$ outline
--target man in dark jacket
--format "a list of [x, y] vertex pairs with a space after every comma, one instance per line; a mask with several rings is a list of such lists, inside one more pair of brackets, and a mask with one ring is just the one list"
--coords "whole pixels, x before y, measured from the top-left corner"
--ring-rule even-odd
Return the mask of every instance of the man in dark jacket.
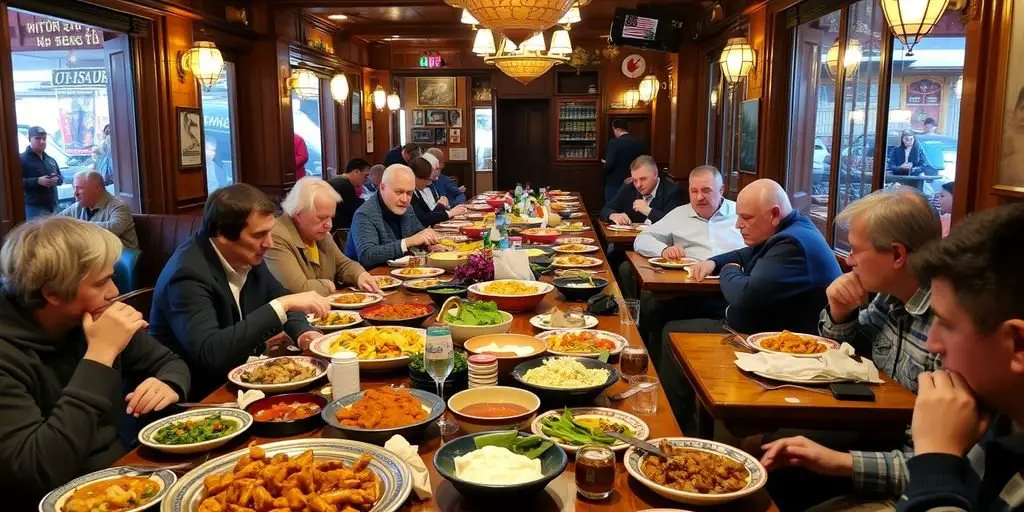
[[385, 168], [395, 164], [400, 164], [408, 166], [410, 161], [415, 157], [422, 155], [422, 149], [416, 144], [412, 143], [408, 143], [403, 146], [397, 146], [388, 151], [385, 157], [384, 162]]
[[[0, 410], [0, 491], [5, 497], [4, 510], [34, 510], [41, 495], [83, 474], [107, 467], [126, 453], [127, 447], [119, 440], [118, 429], [127, 415], [140, 416], [164, 409], [186, 395], [191, 384], [186, 363], [147, 334], [142, 314], [126, 304], [111, 301], [119, 294], [110, 277], [122, 247], [117, 237], [101, 228], [76, 219], [53, 217], [22, 224], [9, 234], [0, 253]], [[133, 389], [125, 397], [122, 389]]]
[[366, 160], [359, 158], [354, 158], [348, 164], [343, 174], [329, 180], [329, 184], [338, 192], [342, 199], [333, 220], [333, 229], [350, 228], [353, 216], [356, 210], [365, 202], [355, 190], [364, 185], [370, 165]]
[[606, 156], [603, 166], [603, 171], [605, 195], [604, 200], [606, 205], [612, 202], [613, 198], [630, 174], [630, 166], [635, 159], [645, 153], [644, 143], [629, 134], [627, 122], [622, 119], [615, 119], [612, 124], [614, 138], [607, 143]]
[[422, 156], [413, 158], [410, 164], [416, 178], [417, 189], [412, 198], [412, 206], [418, 220], [424, 226], [430, 227], [467, 213], [467, 206], [459, 205], [449, 209], [447, 200], [435, 187], [432, 178], [437, 171], [434, 165], [436, 159], [429, 153]]
[[57, 205], [57, 187], [64, 183], [57, 161], [45, 153], [47, 142], [47, 134], [43, 128], [36, 126], [29, 128], [28, 133], [30, 144], [20, 156], [27, 220], [43, 215], [49, 215], [55, 212]]
[[633, 223], [653, 223], [658, 221], [675, 208], [683, 204], [682, 192], [677, 184], [670, 180], [660, 178], [656, 163], [651, 156], [641, 155], [633, 161], [630, 167], [631, 182], [622, 184], [611, 202], [607, 203], [600, 213], [601, 220], [621, 225], [627, 225]]
[[327, 315], [331, 309], [328, 300], [314, 291], [290, 294], [274, 277], [263, 260], [272, 243], [271, 231], [274, 226], [276, 205], [252, 185], [241, 183], [219, 189], [212, 194], [206, 203], [202, 228], [192, 239], [179, 247], [166, 264], [157, 281], [150, 318], [152, 335], [187, 361], [194, 377], [192, 399], [201, 399], [222, 383], [231, 369], [265, 350], [265, 341], [283, 331], [304, 350], [319, 333], [308, 324], [306, 314]]

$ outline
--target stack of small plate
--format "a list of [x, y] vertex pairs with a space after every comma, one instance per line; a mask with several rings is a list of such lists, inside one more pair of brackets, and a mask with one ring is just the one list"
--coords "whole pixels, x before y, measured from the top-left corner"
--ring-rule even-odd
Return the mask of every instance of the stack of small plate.
[[485, 354], [476, 354], [468, 358], [469, 384], [469, 388], [489, 386], [496, 386], [498, 381], [498, 366], [496, 356]]

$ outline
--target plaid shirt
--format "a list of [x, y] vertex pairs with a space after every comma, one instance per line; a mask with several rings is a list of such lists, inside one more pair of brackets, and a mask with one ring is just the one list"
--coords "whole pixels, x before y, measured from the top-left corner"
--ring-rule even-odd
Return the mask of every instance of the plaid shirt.
[[[905, 306], [893, 296], [879, 294], [852, 320], [842, 323], [834, 323], [827, 308], [820, 314], [819, 331], [822, 336], [851, 344], [860, 355], [870, 351], [871, 358], [878, 368], [909, 390], [916, 393], [918, 375], [923, 371], [932, 371], [940, 366], [938, 356], [927, 351], [927, 334], [933, 320], [933, 314], [930, 309], [930, 289], [923, 288], [917, 290]], [[856, 489], [871, 492], [883, 492], [893, 496], [901, 495], [907, 480], [906, 460], [914, 455], [908, 428], [907, 443], [902, 449], [889, 452], [873, 452], [851, 451], [853, 459], [853, 482]]]

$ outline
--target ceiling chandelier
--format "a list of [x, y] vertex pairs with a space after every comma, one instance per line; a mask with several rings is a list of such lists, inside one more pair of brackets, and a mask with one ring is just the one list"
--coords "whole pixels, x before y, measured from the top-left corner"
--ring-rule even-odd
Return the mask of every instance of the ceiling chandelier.
[[[518, 48], [509, 38], [503, 38], [501, 43], [494, 52], [488, 51], [481, 52], [486, 63], [494, 65], [507, 75], [526, 85], [546, 72], [555, 65], [561, 63], [568, 63], [572, 49], [567, 30], [558, 30], [553, 34], [551, 48], [547, 49], [544, 38], [543, 33], [537, 33], [525, 41]], [[485, 44], [483, 48], [474, 49], [490, 50]]]
[[591, 0], [444, 0], [449, 5], [466, 10], [469, 16], [478, 21], [478, 24], [508, 38], [518, 44], [557, 24], [564, 19], [572, 7], [581, 7], [589, 4]]

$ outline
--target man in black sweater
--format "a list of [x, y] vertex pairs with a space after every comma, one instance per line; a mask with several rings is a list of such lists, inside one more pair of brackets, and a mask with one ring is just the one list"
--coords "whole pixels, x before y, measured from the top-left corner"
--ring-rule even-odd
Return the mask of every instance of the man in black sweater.
[[611, 201], [606, 204], [600, 215], [601, 220], [621, 225], [627, 225], [632, 223], [657, 222], [669, 212], [684, 203], [682, 192], [677, 184], [669, 179], [660, 178], [656, 163], [651, 156], [641, 155], [630, 164], [631, 182], [622, 184]]
[[408, 166], [410, 161], [415, 157], [422, 155], [422, 149], [416, 144], [412, 143], [408, 143], [403, 146], [397, 146], [389, 150], [385, 156], [384, 163], [385, 168], [395, 164], [400, 164]]
[[56, 160], [45, 153], [47, 142], [47, 134], [43, 128], [37, 126], [29, 128], [28, 133], [30, 144], [20, 156], [27, 220], [38, 216], [54, 214], [58, 199], [57, 187], [63, 184], [63, 178]]
[[612, 124], [614, 138], [607, 143], [606, 156], [603, 166], [603, 171], [605, 195], [605, 204], [610, 203], [619, 189], [630, 174], [630, 166], [635, 159], [645, 153], [645, 147], [642, 141], [638, 140], [629, 133], [626, 121], [622, 119], [615, 119]]
[[8, 235], [0, 254], [0, 491], [5, 497], [4, 510], [34, 510], [42, 495], [78, 476], [110, 466], [128, 451], [117, 435], [128, 414], [138, 417], [163, 409], [185, 397], [191, 385], [187, 364], [145, 332], [146, 323], [141, 313], [124, 303], [112, 302], [119, 292], [112, 282], [113, 266], [121, 251], [121, 242], [111, 232], [77, 219], [52, 217], [22, 224]]
[[371, 165], [365, 160], [360, 158], [353, 158], [348, 164], [343, 174], [329, 180], [329, 184], [341, 195], [342, 200], [337, 209], [333, 222], [333, 229], [350, 228], [354, 212], [363, 204], [364, 200], [360, 198], [356, 190], [364, 184]]

